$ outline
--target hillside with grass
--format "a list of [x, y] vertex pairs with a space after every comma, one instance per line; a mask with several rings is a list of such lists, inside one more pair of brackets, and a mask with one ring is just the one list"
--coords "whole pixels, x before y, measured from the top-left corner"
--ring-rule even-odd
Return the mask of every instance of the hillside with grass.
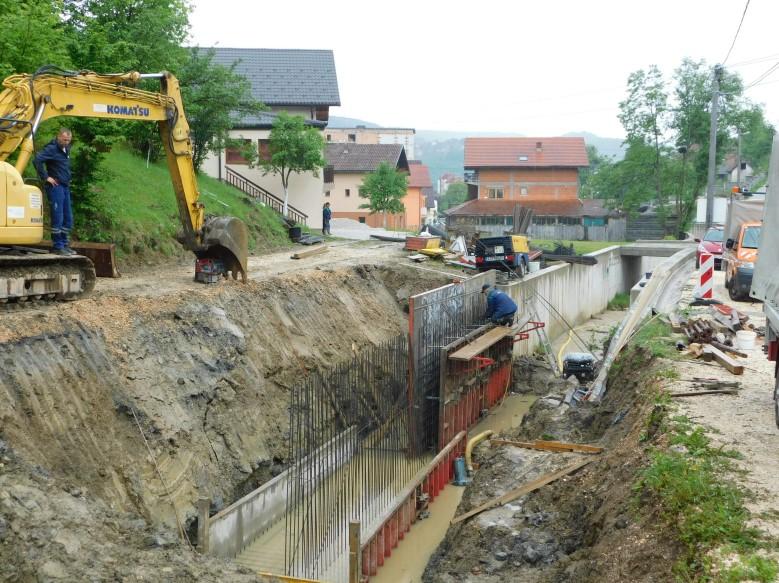
[[[107, 242], [115, 242], [120, 257], [146, 259], [187, 254], [174, 237], [181, 228], [170, 175], [165, 160], [147, 166], [146, 161], [123, 148], [114, 148], [105, 156], [103, 177], [92, 186], [97, 195], [96, 206], [106, 218], [98, 229], [93, 229], [92, 239]], [[233, 187], [201, 174], [197, 177], [202, 200], [208, 214], [238, 217], [248, 226], [250, 252], [261, 253], [289, 245], [287, 233], [275, 212], [251, 199]]]

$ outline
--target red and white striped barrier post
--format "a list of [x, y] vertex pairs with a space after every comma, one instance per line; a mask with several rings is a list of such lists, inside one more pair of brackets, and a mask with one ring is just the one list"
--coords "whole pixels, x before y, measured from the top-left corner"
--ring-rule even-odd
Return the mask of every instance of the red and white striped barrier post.
[[699, 293], [698, 297], [705, 299], [713, 299], [713, 282], [714, 260], [714, 255], [702, 253], [700, 256], [700, 278]]

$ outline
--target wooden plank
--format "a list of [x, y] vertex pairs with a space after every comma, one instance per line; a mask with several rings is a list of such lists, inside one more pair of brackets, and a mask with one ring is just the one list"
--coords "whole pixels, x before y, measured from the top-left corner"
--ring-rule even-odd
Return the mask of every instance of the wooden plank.
[[709, 354], [734, 375], [742, 375], [745, 368], [720, 350], [710, 344], [706, 344], [704, 347], [704, 354]]
[[492, 439], [490, 444], [501, 445], [509, 445], [522, 448], [547, 451], [564, 452], [573, 452], [593, 454], [602, 452], [605, 448], [583, 444], [577, 444], [564, 442], [536, 440], [532, 442], [524, 442], [500, 439]]
[[507, 493], [461, 515], [454, 518], [450, 524], [456, 524], [484, 511], [501, 506], [538, 489], [566, 475], [570, 474], [593, 461], [592, 459], [586, 459], [575, 463], [555, 472], [543, 476], [535, 480], [517, 488]]
[[453, 360], [464, 361], [469, 361], [474, 357], [495, 344], [507, 336], [513, 335], [515, 331], [513, 327], [496, 326], [477, 338], [472, 342], [461, 348], [450, 355], [449, 358]]
[[716, 341], [712, 341], [708, 343], [723, 351], [731, 353], [741, 357], [747, 358], [748, 356], [745, 352], [740, 351], [733, 347], [722, 344]]
[[320, 245], [318, 246], [314, 246], [310, 249], [296, 253], [291, 256], [292, 259], [300, 259], [323, 253], [328, 250], [328, 245]]
[[694, 391], [679, 393], [668, 393], [670, 397], [674, 398], [683, 397], [697, 396], [717, 394], [727, 394], [734, 395], [739, 393], [739, 391], [734, 389], [713, 389], [711, 390], [698, 391]]

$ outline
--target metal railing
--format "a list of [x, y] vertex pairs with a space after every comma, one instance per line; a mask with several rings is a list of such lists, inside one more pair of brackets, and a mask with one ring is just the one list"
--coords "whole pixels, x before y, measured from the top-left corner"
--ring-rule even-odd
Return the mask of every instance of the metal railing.
[[[269, 191], [229, 167], [225, 167], [226, 173], [224, 181], [240, 190], [249, 196], [261, 202], [283, 216], [284, 201]], [[300, 224], [305, 225], [307, 224], [308, 215], [291, 205], [288, 205], [288, 218]]]

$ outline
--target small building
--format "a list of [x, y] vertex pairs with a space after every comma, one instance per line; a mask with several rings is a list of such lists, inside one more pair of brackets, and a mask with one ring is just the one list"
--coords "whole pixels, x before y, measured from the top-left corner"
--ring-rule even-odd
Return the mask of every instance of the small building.
[[[228, 67], [236, 64], [235, 71], [247, 78], [251, 85], [253, 97], [269, 107], [269, 111], [243, 119], [230, 133], [231, 137], [256, 146], [260, 155], [266, 154], [273, 122], [280, 111], [302, 116], [308, 125], [324, 130], [329, 119], [329, 107], [341, 105], [333, 53], [331, 50], [266, 49], [240, 49], [219, 47], [214, 49], [214, 62]], [[262, 169], [250, 167], [237, 149], [229, 149], [207, 157], [202, 170], [207, 174], [225, 181], [275, 207], [284, 196], [280, 177], [276, 175], [264, 175]], [[312, 173], [291, 174], [289, 192], [290, 217], [313, 228], [322, 228], [323, 180], [322, 172], [316, 176]]]
[[[409, 172], [409, 165], [403, 145], [382, 144], [330, 143], [325, 148], [326, 167], [325, 172], [326, 177], [324, 199], [331, 204], [332, 218], [349, 218], [374, 227], [382, 227], [384, 218], [382, 214], [371, 214], [369, 209], [359, 207], [369, 200], [359, 196], [359, 190], [366, 176], [377, 169], [382, 162], [386, 162], [400, 172]], [[387, 225], [391, 228], [406, 228], [407, 212], [389, 215]]]
[[498, 236], [513, 232], [515, 209], [522, 206], [531, 209], [535, 215], [528, 233], [532, 237], [540, 239], [625, 241], [625, 219], [618, 213], [605, 208], [602, 200], [590, 199], [549, 200], [545, 201], [480, 199], [468, 201], [445, 212], [448, 231], [455, 233], [479, 233], [483, 235]]
[[352, 128], [327, 128], [324, 135], [326, 142], [331, 143], [381, 144], [398, 144], [403, 145], [409, 161], [414, 158], [415, 144], [415, 130], [411, 128], [395, 128], [369, 127], [362, 125], [358, 125]]
[[406, 210], [405, 217], [405, 229], [417, 229], [422, 225], [427, 214], [427, 199], [426, 194], [432, 186], [432, 183], [428, 167], [420, 161], [412, 160], [409, 164], [410, 173], [408, 179], [408, 186], [407, 195], [403, 198], [403, 203]]
[[519, 137], [497, 138], [473, 138], [465, 138], [464, 170], [466, 182], [469, 186], [469, 198], [531, 201], [578, 200], [580, 183], [578, 170], [589, 166], [584, 138], [578, 137], [557, 137], [531, 138]]

